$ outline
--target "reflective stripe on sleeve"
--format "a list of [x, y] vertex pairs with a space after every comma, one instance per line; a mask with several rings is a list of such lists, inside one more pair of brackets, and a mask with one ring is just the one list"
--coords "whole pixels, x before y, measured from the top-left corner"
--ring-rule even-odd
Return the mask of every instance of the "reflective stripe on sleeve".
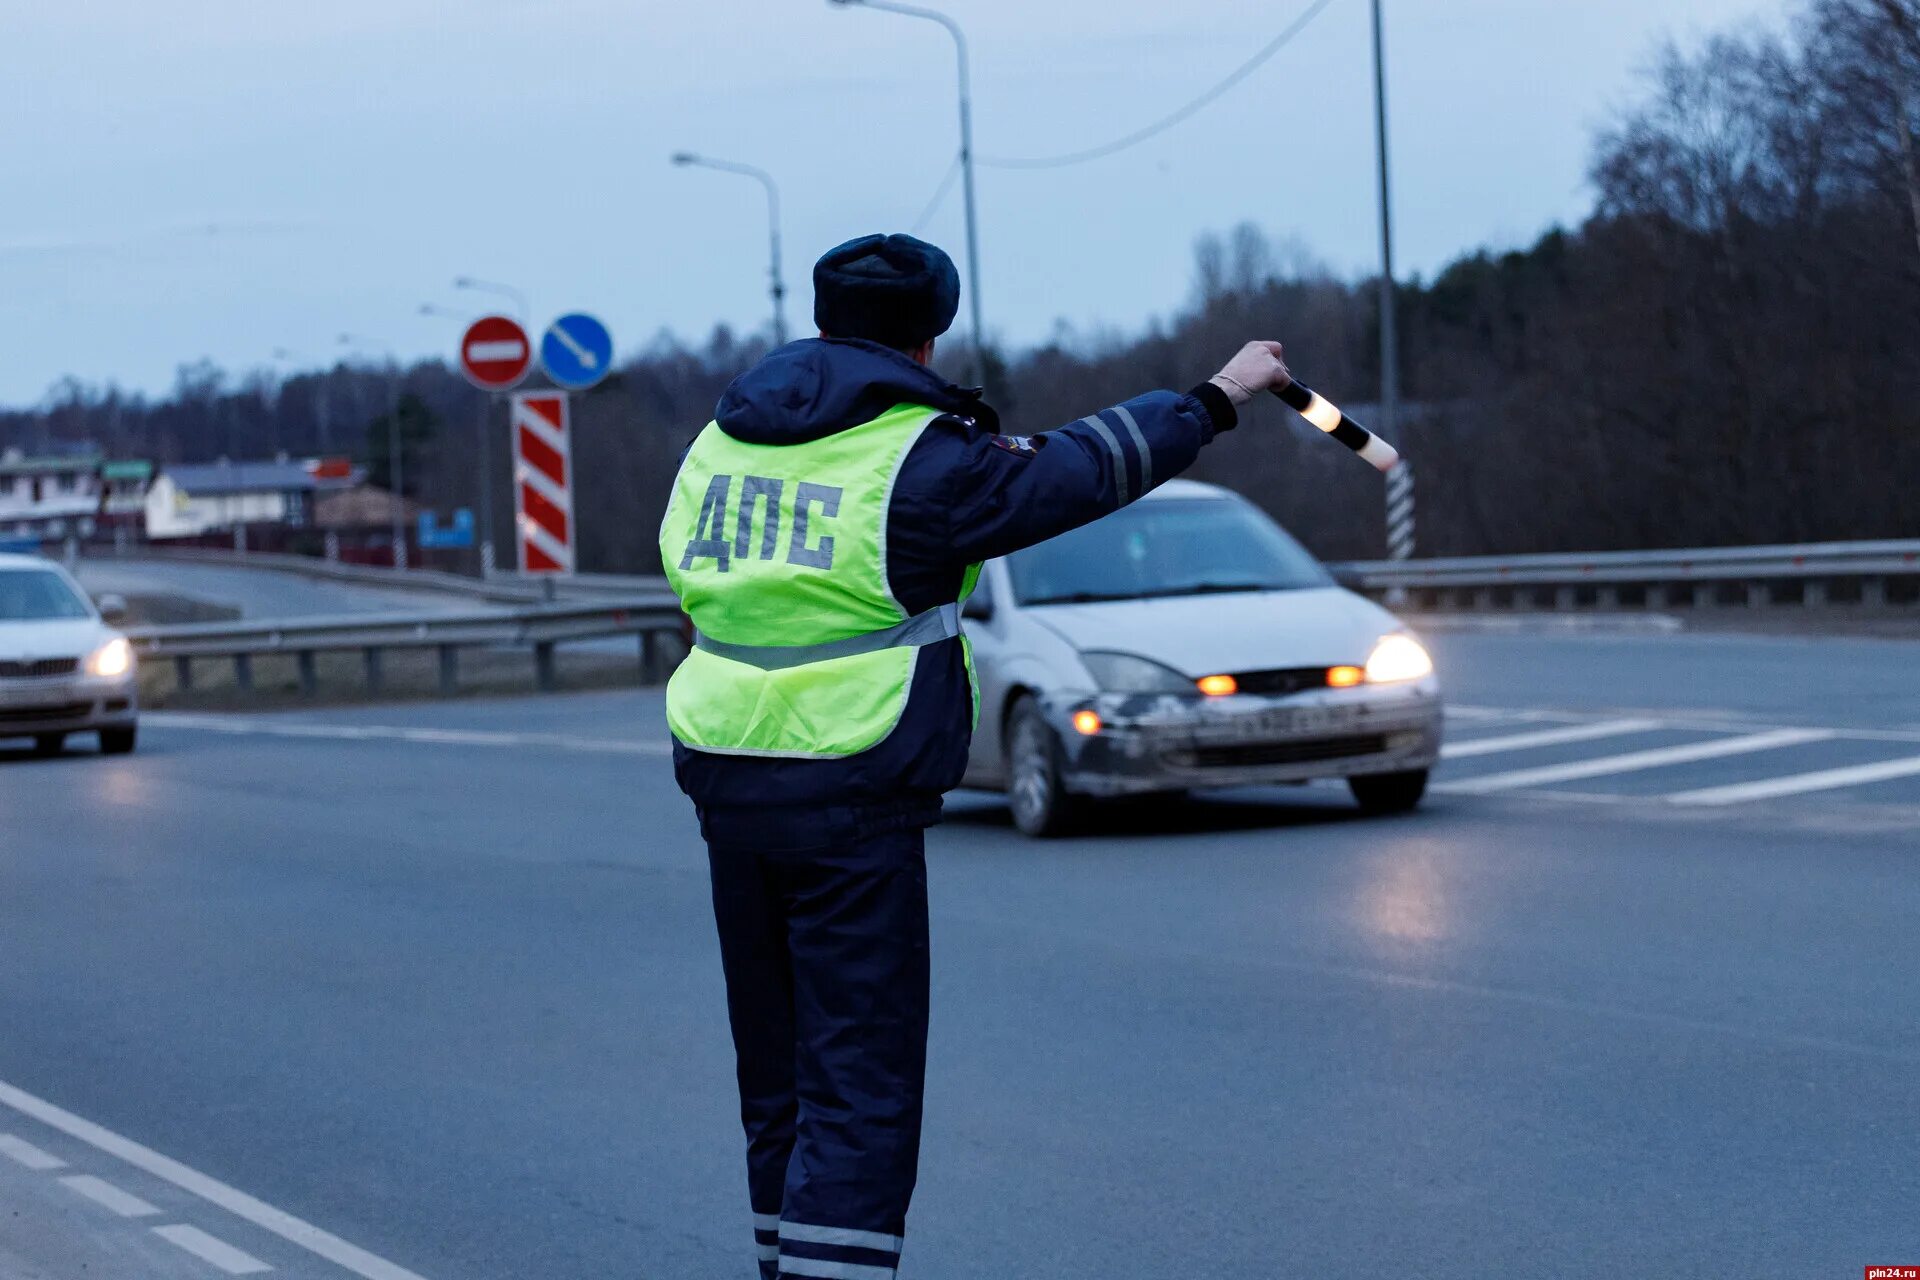
[[1140, 484], [1142, 495], [1151, 490], [1153, 485], [1151, 452], [1143, 435], [1130, 411], [1121, 405], [1117, 405], [1112, 408], [1130, 434], [1137, 449], [1140, 463]]
[[1125, 452], [1114, 433], [1098, 415], [1091, 415], [1081, 420], [1089, 425], [1103, 438], [1114, 458], [1117, 496], [1119, 505], [1124, 506], [1130, 502], [1128, 472]]

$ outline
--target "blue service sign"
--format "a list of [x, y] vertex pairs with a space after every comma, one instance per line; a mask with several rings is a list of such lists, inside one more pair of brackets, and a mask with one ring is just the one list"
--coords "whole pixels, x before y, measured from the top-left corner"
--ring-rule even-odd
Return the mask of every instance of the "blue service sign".
[[582, 313], [571, 313], [560, 317], [547, 328], [541, 343], [541, 357], [543, 368], [554, 383], [568, 390], [584, 390], [598, 383], [612, 368], [612, 338], [606, 326], [595, 317]]
[[424, 548], [467, 548], [473, 545], [474, 524], [472, 509], [459, 507], [454, 513], [451, 528], [441, 528], [436, 515], [433, 511], [422, 511], [418, 517], [418, 544]]

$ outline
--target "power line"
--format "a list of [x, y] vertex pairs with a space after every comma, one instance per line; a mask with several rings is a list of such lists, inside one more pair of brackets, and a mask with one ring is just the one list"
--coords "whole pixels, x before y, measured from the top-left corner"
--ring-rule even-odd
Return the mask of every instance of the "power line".
[[961, 172], [961, 159], [956, 155], [935, 191], [920, 214], [909, 228], [909, 234], [918, 234], [937, 211], [951, 189], [954, 182]]
[[1304, 30], [1334, 0], [1315, 0], [1296, 20], [1251, 58], [1201, 95], [1146, 127], [1102, 145], [1083, 150], [1047, 157], [976, 157], [978, 163], [992, 167], [1016, 169], [1042, 169], [1075, 165], [1116, 153], [1146, 140], [1185, 120], [1216, 100], [1257, 69]]

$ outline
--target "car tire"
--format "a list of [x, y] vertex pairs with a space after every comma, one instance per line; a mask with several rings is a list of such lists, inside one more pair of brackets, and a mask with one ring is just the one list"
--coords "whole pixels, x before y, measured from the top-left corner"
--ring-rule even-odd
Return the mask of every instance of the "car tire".
[[1063, 782], [1062, 751], [1057, 736], [1047, 723], [1036, 700], [1025, 695], [1016, 702], [1006, 722], [1007, 796], [1015, 827], [1030, 837], [1056, 837], [1070, 832], [1084, 814], [1085, 802], [1067, 791]]
[[1428, 785], [1429, 770], [1408, 771], [1356, 776], [1348, 778], [1348, 785], [1356, 801], [1365, 813], [1379, 815], [1409, 812], [1418, 806]]
[[63, 751], [67, 737], [65, 733], [36, 734], [33, 740], [33, 751], [36, 756], [49, 757], [58, 755]]
[[130, 754], [135, 750], [137, 742], [137, 727], [131, 726], [122, 728], [102, 729], [98, 733], [101, 752], [107, 755], [117, 755]]

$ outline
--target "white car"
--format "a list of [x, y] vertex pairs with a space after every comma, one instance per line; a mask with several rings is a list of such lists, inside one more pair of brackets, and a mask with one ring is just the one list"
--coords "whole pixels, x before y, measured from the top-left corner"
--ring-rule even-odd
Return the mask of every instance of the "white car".
[[1094, 798], [1344, 778], [1363, 810], [1405, 812], [1418, 804], [1441, 745], [1442, 702], [1432, 663], [1417, 639], [1387, 610], [1338, 586], [1310, 554], [1248, 501], [1216, 486], [1175, 479], [1131, 506], [1056, 539], [986, 565], [965, 610], [982, 702], [965, 785], [1006, 790], [1018, 829], [1033, 836], [1062, 832]]
[[[104, 754], [124, 754], [136, 748], [138, 707], [135, 660], [129, 641], [112, 628], [81, 587], [59, 565], [33, 556], [0, 554], [0, 739], [30, 737], [38, 754], [58, 754], [71, 732], [96, 732]], [[124, 606], [109, 596], [103, 601], [109, 617], [124, 610]]]

